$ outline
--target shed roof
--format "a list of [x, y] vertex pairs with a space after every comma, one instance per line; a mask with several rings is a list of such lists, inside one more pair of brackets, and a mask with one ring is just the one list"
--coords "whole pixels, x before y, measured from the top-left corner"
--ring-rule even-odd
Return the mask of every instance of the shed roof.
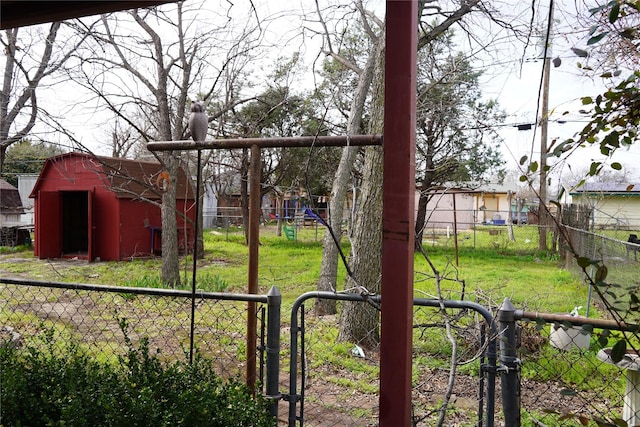
[[24, 213], [23, 205], [17, 188], [10, 184], [6, 181], [0, 178], [0, 211], [4, 214], [20, 214]]
[[[71, 152], [51, 157], [46, 161], [30, 196], [35, 197], [43, 182], [44, 178], [55, 163], [65, 159], [74, 157], [88, 162], [87, 169], [95, 171], [103, 180], [108, 188], [115, 193], [116, 197], [129, 199], [142, 198], [153, 200], [160, 199], [162, 194], [162, 180], [166, 173], [159, 162], [152, 162], [102, 156], [96, 156], [85, 153]], [[177, 191], [177, 199], [185, 199], [190, 200], [194, 199], [194, 193], [191, 185], [183, 169], [179, 168]]]
[[569, 191], [571, 195], [575, 195], [596, 194], [603, 195], [636, 196], [640, 196], [640, 184], [626, 183], [617, 183], [599, 182], [597, 183], [587, 183], [577, 188], [573, 188]]

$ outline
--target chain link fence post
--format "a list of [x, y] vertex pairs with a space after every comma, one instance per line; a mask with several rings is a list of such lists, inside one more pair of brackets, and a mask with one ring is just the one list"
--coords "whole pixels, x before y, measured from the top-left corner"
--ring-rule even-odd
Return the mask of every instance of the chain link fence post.
[[515, 308], [512, 304], [509, 298], [505, 298], [498, 312], [500, 352], [500, 366], [497, 371], [501, 373], [502, 399], [505, 425], [512, 427], [521, 427], [520, 409], [519, 366], [520, 362], [517, 356], [517, 349], [515, 313]]
[[266, 364], [266, 398], [270, 400], [269, 410], [277, 425], [278, 410], [278, 406], [281, 395], [279, 391], [279, 369], [280, 347], [281, 309], [282, 297], [277, 287], [272, 286], [267, 295], [268, 314], [267, 327], [267, 346], [266, 351], [267, 355]]

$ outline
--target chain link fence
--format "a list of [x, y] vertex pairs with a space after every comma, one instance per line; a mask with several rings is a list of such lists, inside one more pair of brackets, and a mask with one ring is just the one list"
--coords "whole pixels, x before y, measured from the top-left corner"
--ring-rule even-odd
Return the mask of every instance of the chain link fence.
[[[567, 239], [576, 255], [600, 262], [603, 265], [607, 266], [608, 273], [606, 279], [607, 283], [624, 285], [629, 291], [633, 290], [637, 291], [640, 284], [640, 279], [638, 275], [640, 245], [640, 241], [635, 241], [636, 237], [640, 235], [640, 231], [632, 230], [599, 230], [595, 232], [568, 226], [566, 228]], [[585, 278], [585, 272], [578, 264], [575, 257], [570, 252], [565, 251], [564, 257], [566, 261], [565, 267], [573, 272], [579, 277]], [[586, 267], [586, 274], [592, 277], [595, 271], [592, 267]]]
[[[423, 245], [427, 248], [480, 248], [484, 248], [492, 250], [509, 249], [534, 251], [538, 248], [539, 226], [535, 224], [519, 224], [467, 223], [458, 222], [458, 229], [452, 221], [430, 221], [424, 228], [422, 237]], [[283, 238], [293, 242], [313, 243], [322, 243], [326, 229], [323, 224], [310, 216], [304, 214], [304, 210], [300, 210], [294, 216], [283, 219], [279, 225], [277, 219], [269, 219], [261, 222], [261, 234], [277, 234]], [[243, 228], [241, 216], [233, 215], [232, 211], [220, 211], [226, 216], [220, 216], [214, 226], [206, 231], [211, 232], [230, 235]], [[344, 220], [341, 232], [343, 237], [348, 238], [350, 229], [349, 220]], [[547, 227], [550, 242], [553, 238], [554, 227]], [[345, 219], [349, 217], [350, 213], [346, 214]]]
[[629, 355], [616, 365], [611, 358], [611, 347], [617, 339], [622, 337], [623, 331], [629, 332], [628, 326], [612, 321], [573, 316], [515, 311], [520, 333], [515, 347], [518, 356], [519, 392], [521, 400], [522, 426], [602, 426], [634, 426], [640, 424], [640, 408], [637, 404], [640, 391], [640, 384], [631, 373], [640, 367], [635, 361], [635, 355]]
[[[323, 224], [309, 214], [305, 214], [305, 209], [292, 209], [289, 216], [283, 217], [280, 222], [276, 216], [271, 217], [267, 213], [262, 212], [260, 221], [261, 225], [261, 229], [260, 233], [275, 234], [291, 242], [322, 242], [325, 230]], [[223, 234], [229, 237], [239, 230], [244, 230], [242, 213], [240, 208], [218, 208], [215, 216], [209, 216], [209, 223], [210, 225], [206, 231], [216, 233]], [[345, 220], [342, 232], [346, 235], [348, 227], [348, 222]]]
[[[413, 425], [433, 426], [438, 425], [517, 425], [503, 419], [516, 413], [525, 426], [568, 426], [595, 425], [596, 419], [611, 422], [635, 416], [634, 398], [640, 390], [630, 386], [629, 365], [614, 366], [602, 338], [616, 335], [616, 322], [574, 316], [514, 311], [513, 324], [519, 324], [519, 338], [512, 345], [503, 323], [496, 324], [487, 310], [473, 303], [420, 299], [414, 301], [413, 358]], [[3, 334], [11, 339], [26, 340], [43, 328], [55, 327], [61, 334], [75, 340], [98, 359], [107, 360], [126, 353], [125, 333], [134, 343], [143, 337], [148, 337], [151, 349], [167, 360], [186, 359], [189, 346], [190, 297], [188, 292], [159, 289], [122, 288], [62, 283], [26, 283], [3, 279], [1, 289]], [[280, 399], [278, 425], [339, 426], [364, 426], [377, 424], [379, 397], [379, 350], [340, 340], [340, 315], [316, 316], [312, 310], [313, 299], [300, 297], [292, 310], [291, 322], [275, 331], [283, 345], [278, 347], [282, 369], [270, 396]], [[242, 377], [246, 366], [246, 295], [197, 294], [194, 342], [198, 352], [213, 359], [218, 373], [225, 377]], [[260, 384], [264, 384], [265, 323], [264, 310], [267, 300], [258, 295], [258, 345], [256, 349]], [[352, 299], [366, 305], [367, 300], [355, 294], [330, 294], [335, 299]], [[509, 374], [517, 374], [517, 389], [510, 388]], [[120, 319], [127, 319], [128, 328], [122, 332]], [[508, 356], [511, 344], [515, 357]], [[503, 322], [502, 309], [496, 317]]]
[[[29, 339], [45, 329], [54, 328], [65, 337], [76, 341], [91, 354], [100, 360], [112, 360], [127, 353], [126, 335], [135, 346], [143, 336], [149, 340], [149, 349], [165, 360], [189, 360], [192, 335], [195, 351], [213, 360], [218, 374], [224, 377], [244, 376], [246, 363], [247, 321], [247, 301], [252, 299], [259, 304], [256, 313], [258, 320], [257, 334], [259, 343], [264, 343], [266, 297], [198, 292], [195, 302], [193, 336], [191, 332], [191, 292], [175, 290], [115, 287], [64, 283], [46, 283], [3, 278], [0, 282], [0, 298], [3, 308], [0, 312], [4, 338], [23, 341]], [[257, 349], [256, 358], [260, 361], [264, 360], [263, 345]], [[259, 363], [261, 374], [264, 363]], [[128, 327], [123, 328], [123, 320]]]
[[[413, 373], [413, 416], [415, 425], [434, 426], [511, 425], [514, 416], [523, 426], [576, 426], [620, 423], [640, 424], [640, 416], [636, 417], [635, 400], [640, 401], [640, 380], [633, 374], [640, 365], [613, 363], [608, 349], [623, 333], [624, 326], [585, 317], [516, 311], [513, 320], [519, 335], [510, 345], [505, 327], [492, 322], [485, 309], [450, 301], [444, 308], [438, 300], [422, 300], [414, 306]], [[26, 340], [43, 328], [54, 327], [83, 346], [100, 359], [108, 360], [126, 353], [125, 333], [134, 343], [147, 336], [151, 350], [159, 349], [162, 359], [187, 359], [192, 335], [196, 350], [215, 361], [217, 371], [224, 377], [243, 376], [246, 368], [247, 296], [219, 293], [197, 293], [193, 334], [190, 329], [192, 299], [189, 291], [112, 287], [63, 283], [43, 283], [4, 280], [0, 280], [2, 340]], [[277, 379], [279, 416], [278, 425], [341, 426], [377, 425], [379, 398], [379, 351], [356, 342], [339, 341], [340, 321], [339, 315], [315, 316], [312, 297], [293, 310], [290, 323], [279, 328], [281, 369]], [[627, 240], [634, 230], [601, 230], [597, 233], [567, 226], [569, 239], [579, 255], [603, 261], [609, 268], [608, 282], [624, 284], [624, 294], [628, 296], [638, 286], [636, 244]], [[527, 250], [538, 246], [539, 227], [532, 225], [482, 225], [463, 230], [432, 227], [424, 232], [424, 245]], [[259, 383], [265, 384], [266, 296], [255, 296], [258, 343], [256, 354]], [[321, 241], [323, 230], [315, 224], [299, 225], [294, 239]], [[579, 275], [584, 272], [566, 255], [565, 264]], [[621, 307], [629, 307], [627, 300], [620, 300]], [[129, 326], [122, 331], [122, 318]], [[549, 237], [557, 236], [549, 227]], [[345, 294], [334, 294], [338, 300]]]
[[[535, 349], [525, 360], [531, 360], [538, 365], [537, 374], [542, 385], [556, 384], [556, 397], [559, 391], [563, 396], [554, 406], [553, 400], [549, 404], [555, 411], [570, 414], [591, 414], [590, 419], [608, 420], [609, 425], [640, 425], [640, 383], [637, 379], [639, 348], [637, 330], [634, 326], [640, 320], [637, 297], [640, 292], [640, 282], [638, 275], [640, 243], [637, 239], [640, 231], [618, 221], [611, 226], [594, 227], [591, 223], [593, 212], [581, 206], [571, 206], [563, 216], [561, 255], [565, 268], [571, 271], [587, 285], [588, 291], [586, 316], [589, 317], [589, 308], [596, 307], [607, 318], [612, 319], [613, 326], [601, 328], [594, 327], [599, 320], [579, 318], [588, 326], [575, 325], [569, 322], [538, 329], [537, 340], [550, 343], [556, 349], [542, 352]], [[611, 355], [612, 348], [616, 342], [623, 340], [627, 343], [628, 350], [620, 363], [614, 364]], [[568, 415], [566, 419], [573, 419], [576, 426], [580, 418]], [[563, 405], [561, 401], [572, 401], [571, 407]], [[538, 383], [536, 376], [531, 376], [531, 380]]]

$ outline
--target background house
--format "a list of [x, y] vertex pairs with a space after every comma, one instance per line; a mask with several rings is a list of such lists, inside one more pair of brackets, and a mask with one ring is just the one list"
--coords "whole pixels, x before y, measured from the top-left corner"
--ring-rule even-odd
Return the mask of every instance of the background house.
[[9, 226], [13, 226], [21, 224], [21, 218], [24, 213], [24, 210], [18, 189], [4, 180], [0, 178], [0, 226], [4, 227]]
[[[438, 229], [453, 229], [455, 219], [457, 229], [460, 230], [472, 228], [476, 221], [475, 218], [473, 190], [458, 188], [435, 188], [430, 191], [431, 198], [426, 207], [426, 223], [425, 228]], [[416, 191], [415, 205], [417, 210], [420, 192]], [[455, 217], [454, 214], [454, 204], [455, 206]]]
[[4, 180], [0, 179], [0, 246], [15, 246], [30, 243], [30, 236], [28, 228], [23, 226], [22, 219], [24, 210], [18, 189], [13, 186]]
[[[82, 259], [121, 260], [139, 256], [148, 256], [159, 252], [161, 248], [161, 197], [163, 173], [160, 163], [154, 162], [143, 162], [125, 159], [94, 156], [82, 153], [72, 152], [50, 158], [46, 161], [30, 196], [34, 199], [35, 221], [35, 237], [34, 254], [40, 258], [76, 257]], [[195, 201], [192, 187], [184, 172], [180, 169], [177, 192], [177, 213], [179, 245], [183, 250], [193, 247], [193, 223], [183, 219], [183, 215], [193, 220], [195, 216]]]
[[484, 185], [473, 192], [474, 202], [474, 208], [477, 212], [477, 222], [481, 223], [502, 224], [506, 223], [509, 216], [511, 217], [513, 224], [521, 223], [534, 224], [538, 223], [537, 215], [538, 205], [538, 201], [535, 194], [526, 193], [514, 183], [505, 182], [504, 184], [498, 184], [492, 183]]
[[[514, 183], [506, 184], [488, 184], [476, 189], [457, 187], [439, 187], [431, 190], [432, 196], [427, 206], [427, 228], [444, 229], [453, 227], [454, 219], [454, 204], [456, 228], [460, 230], [471, 228], [476, 224], [492, 224], [501, 225], [506, 224], [510, 215], [514, 224], [518, 224], [518, 218], [522, 224], [537, 224], [537, 200], [526, 194]], [[416, 208], [418, 204], [419, 192], [416, 192]]]
[[587, 183], [577, 188], [572, 188], [567, 191], [570, 197], [564, 200], [565, 203], [571, 203], [585, 206], [593, 210], [593, 226], [600, 228], [621, 228], [640, 229], [640, 184], [636, 185], [625, 183], [604, 183]]
[[22, 216], [21, 221], [24, 225], [33, 227], [34, 221], [34, 200], [29, 197], [37, 181], [38, 174], [18, 174], [18, 189], [24, 210], [24, 214]]

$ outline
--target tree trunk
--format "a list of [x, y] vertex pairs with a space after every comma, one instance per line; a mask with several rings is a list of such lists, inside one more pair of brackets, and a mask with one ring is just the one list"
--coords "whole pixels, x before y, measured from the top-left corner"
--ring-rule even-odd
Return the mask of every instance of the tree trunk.
[[163, 162], [170, 176], [170, 184], [167, 190], [162, 197], [162, 207], [161, 211], [162, 221], [162, 280], [165, 285], [175, 287], [180, 285], [177, 226], [176, 211], [176, 192], [179, 163], [178, 159], [171, 153], [165, 153], [163, 156]]
[[435, 166], [434, 161], [435, 151], [434, 147], [435, 143], [432, 138], [429, 138], [426, 145], [425, 156], [425, 167], [420, 184], [420, 193], [418, 202], [417, 213], [415, 224], [415, 236], [414, 247], [417, 252], [422, 252], [422, 242], [427, 220], [427, 206], [430, 199], [429, 191], [432, 187], [434, 182], [434, 176]]
[[[320, 271], [320, 275], [317, 284], [317, 290], [322, 291], [335, 292], [337, 287], [337, 280], [338, 258], [339, 251], [337, 246], [341, 240], [341, 232], [343, 217], [343, 212], [348, 182], [353, 164], [358, 151], [358, 147], [345, 147], [343, 151], [339, 166], [333, 184], [331, 196], [329, 203], [329, 214], [328, 216], [329, 224], [338, 242], [335, 242], [331, 233], [326, 229], [323, 242], [323, 252]], [[335, 300], [318, 299], [315, 305], [316, 314], [320, 315], [335, 314], [337, 310]]]
[[425, 225], [426, 227], [427, 213], [426, 211], [429, 198], [427, 195], [427, 191], [428, 187], [426, 184], [426, 180], [423, 180], [420, 190], [420, 193], [418, 201], [417, 213], [415, 225], [415, 241], [414, 245], [417, 252], [420, 252], [422, 248], [422, 244]]
[[[383, 149], [379, 147], [366, 147], [363, 180], [360, 205], [355, 217], [350, 260], [352, 273], [357, 283], [352, 278], [348, 278], [344, 288], [357, 292], [363, 292], [358, 286], [366, 287], [366, 292], [373, 294], [380, 292], [382, 244], [382, 217]], [[380, 338], [378, 309], [371, 304], [348, 302], [343, 302], [340, 320], [339, 340], [356, 343], [366, 348], [372, 348], [378, 346]], [[384, 32], [379, 38], [379, 46], [373, 80], [373, 96], [371, 112], [370, 133], [381, 133], [383, 129], [384, 111]]]
[[[357, 282], [348, 277], [344, 288], [359, 292], [358, 285], [364, 287], [371, 294], [379, 293], [380, 289], [381, 260], [382, 250], [382, 170], [383, 150], [379, 147], [367, 147], [365, 157], [365, 170], [361, 200], [361, 204], [356, 215], [350, 260], [352, 273]], [[379, 312], [373, 305], [357, 302], [343, 302], [340, 321], [339, 340], [356, 343], [364, 348], [375, 348], [379, 343]]]
[[[329, 232], [325, 232], [323, 243], [323, 251], [320, 274], [317, 284], [317, 290], [335, 292], [337, 288], [338, 248], [341, 238], [341, 229], [343, 218], [343, 213], [347, 189], [352, 167], [358, 152], [358, 148], [349, 146], [343, 149], [342, 156], [333, 182], [331, 196], [329, 203], [329, 224], [335, 235], [337, 243]], [[361, 134], [362, 117], [367, 95], [373, 79], [374, 72], [384, 44], [384, 34], [382, 34], [374, 44], [372, 50], [358, 81], [356, 93], [352, 101], [347, 129], [347, 135]], [[319, 299], [316, 303], [315, 310], [318, 315], [336, 314], [336, 301]]]

